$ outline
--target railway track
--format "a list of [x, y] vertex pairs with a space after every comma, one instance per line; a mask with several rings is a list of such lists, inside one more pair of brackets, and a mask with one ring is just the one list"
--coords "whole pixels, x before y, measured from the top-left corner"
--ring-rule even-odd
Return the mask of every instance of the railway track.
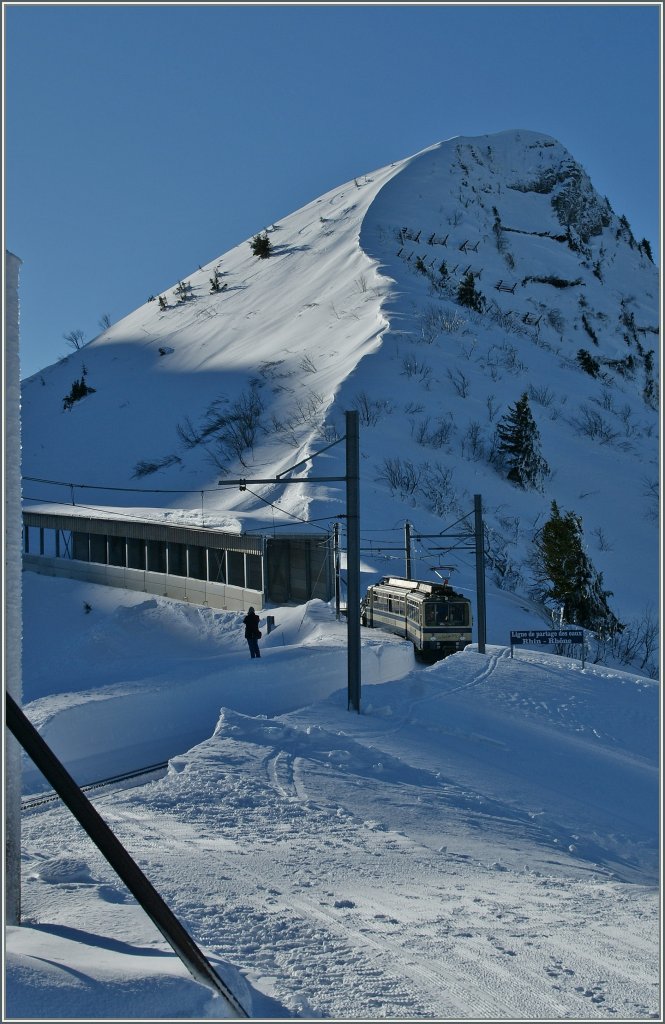
[[[106, 778], [81, 786], [81, 790], [86, 793], [112, 785], [150, 775], [156, 772], [166, 770], [169, 761], [165, 761]], [[61, 800], [58, 794], [51, 790], [44, 793], [23, 798], [21, 802], [21, 813], [29, 812], [39, 807]]]

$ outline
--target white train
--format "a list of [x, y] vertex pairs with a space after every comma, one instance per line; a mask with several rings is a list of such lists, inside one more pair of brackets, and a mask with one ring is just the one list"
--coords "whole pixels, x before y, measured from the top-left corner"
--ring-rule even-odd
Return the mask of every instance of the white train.
[[424, 660], [436, 661], [460, 650], [472, 642], [472, 609], [470, 600], [452, 589], [449, 584], [390, 577], [383, 577], [379, 583], [370, 586], [361, 604], [361, 622], [364, 626], [380, 628], [412, 640], [416, 654]]

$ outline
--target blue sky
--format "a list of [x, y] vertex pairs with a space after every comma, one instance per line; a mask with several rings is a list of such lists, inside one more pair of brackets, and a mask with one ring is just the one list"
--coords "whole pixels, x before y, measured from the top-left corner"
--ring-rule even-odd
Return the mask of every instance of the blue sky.
[[104, 313], [117, 320], [197, 268], [335, 186], [456, 135], [478, 135], [513, 128], [538, 130], [556, 137], [582, 165], [617, 213], [626, 215], [638, 240], [645, 236], [659, 253], [661, 177], [660, 172], [661, 4], [476, 4], [228, 5], [224, 4], [76, 5], [3, 4], [5, 113], [4, 162], [5, 246], [23, 260], [20, 279], [22, 376], [29, 376], [71, 350], [62, 335], [77, 328], [92, 340]]

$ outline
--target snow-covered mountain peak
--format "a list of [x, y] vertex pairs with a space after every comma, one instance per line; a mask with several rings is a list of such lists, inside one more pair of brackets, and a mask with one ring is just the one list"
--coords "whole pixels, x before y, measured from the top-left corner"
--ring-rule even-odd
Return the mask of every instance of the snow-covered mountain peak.
[[[196, 521], [206, 494], [206, 523], [237, 521], [322, 519], [343, 512], [343, 485], [300, 488], [265, 484], [246, 492], [218, 486], [223, 477], [272, 477], [344, 434], [344, 409], [358, 409], [361, 423], [363, 530], [376, 551], [381, 532], [413, 518], [423, 532], [434, 533], [446, 518], [469, 511], [474, 493], [483, 493], [497, 585], [526, 594], [529, 588], [528, 556], [534, 531], [546, 519], [552, 499], [583, 516], [587, 539], [623, 614], [637, 614], [657, 600], [657, 515], [654, 500], [658, 476], [658, 276], [648, 246], [594, 189], [586, 173], [559, 142], [544, 133], [519, 129], [478, 137], [455, 137], [334, 189], [288, 216], [256, 229], [270, 241], [267, 259], [255, 255], [251, 239], [182, 277], [80, 350], [23, 382], [24, 476], [62, 482], [55, 485], [25, 483], [26, 498], [68, 503], [70, 482], [100, 488], [86, 493], [90, 505], [144, 509]], [[542, 490], [522, 490], [506, 479], [496, 458], [496, 426], [514, 402], [527, 392], [551, 472]], [[343, 445], [316, 460], [317, 471], [343, 472]], [[460, 285], [470, 277], [479, 301], [476, 310], [460, 301]], [[463, 584], [474, 585], [470, 567], [459, 566]]]

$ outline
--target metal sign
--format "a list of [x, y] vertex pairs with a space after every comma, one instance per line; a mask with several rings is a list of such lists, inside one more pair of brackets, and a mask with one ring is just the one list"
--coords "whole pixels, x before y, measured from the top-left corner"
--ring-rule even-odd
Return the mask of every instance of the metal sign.
[[584, 644], [584, 632], [559, 629], [551, 630], [532, 630], [510, 631], [510, 640], [511, 646], [517, 644], [550, 644], [561, 643]]
[[546, 645], [566, 643], [580, 646], [582, 668], [584, 668], [584, 655], [585, 649], [584, 634], [581, 630], [559, 629], [549, 630], [516, 630], [510, 632], [511, 659], [513, 655], [514, 645]]

